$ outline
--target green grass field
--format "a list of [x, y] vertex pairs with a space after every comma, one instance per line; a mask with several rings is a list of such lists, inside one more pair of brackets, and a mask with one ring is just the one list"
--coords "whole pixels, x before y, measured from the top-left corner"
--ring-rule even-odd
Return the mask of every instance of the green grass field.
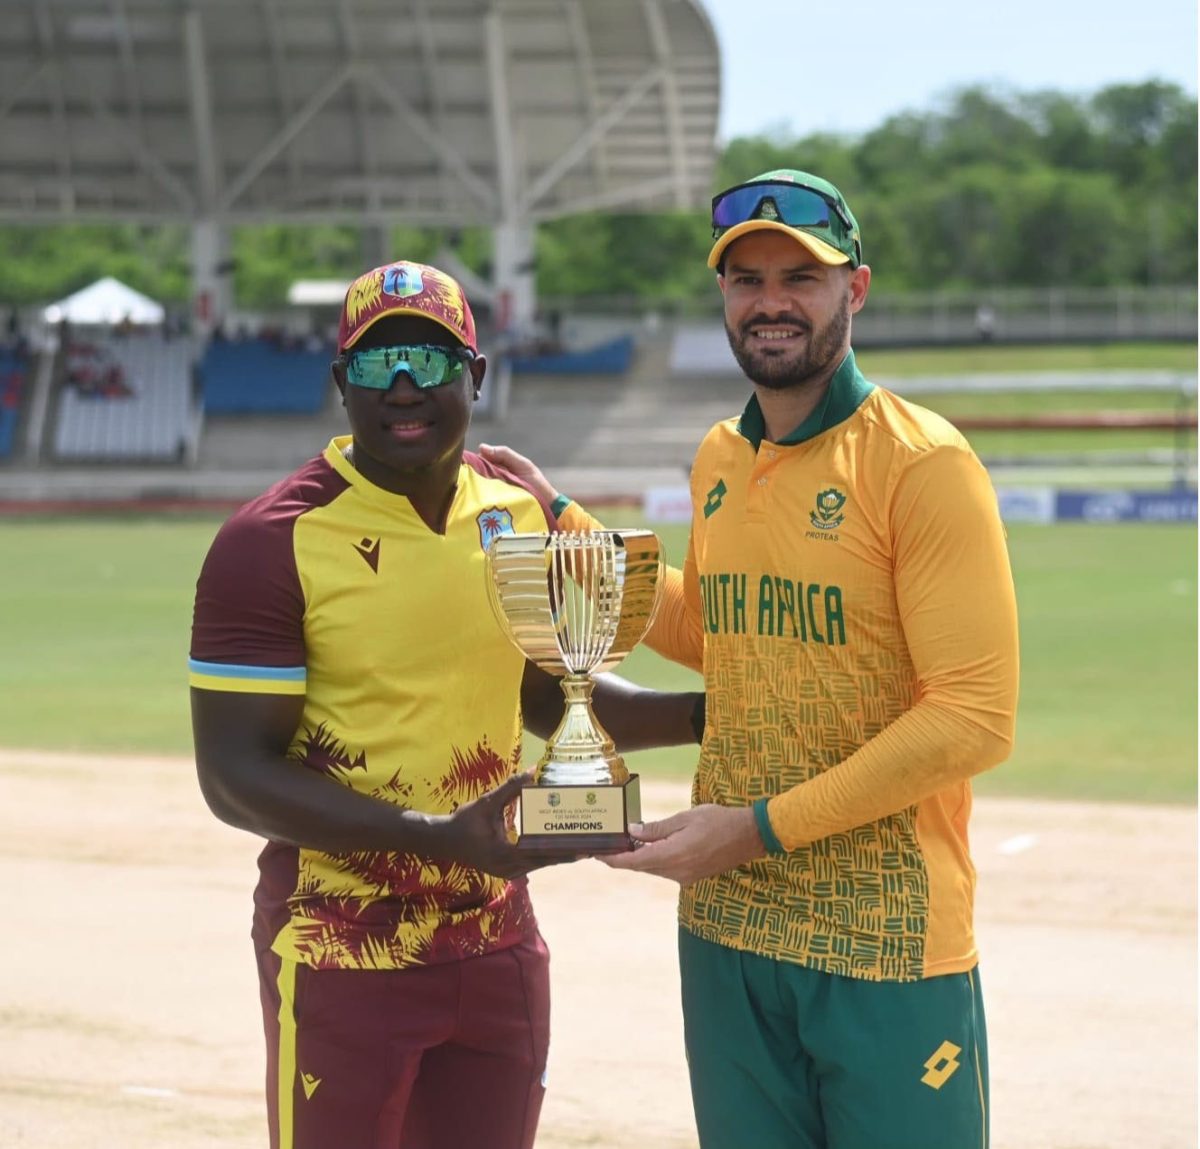
[[994, 344], [970, 346], [856, 350], [856, 359], [866, 376], [957, 375], [979, 373], [1065, 371], [1161, 370], [1195, 373], [1198, 359], [1197, 344], [1180, 341], [1156, 343], [1116, 343], [1093, 345], [1029, 346]]
[[[1022, 638], [1022, 690], [1017, 745], [1011, 761], [979, 780], [980, 793], [1188, 802], [1196, 799], [1197, 595], [1197, 534], [1194, 526], [1042, 526], [1010, 527], [1010, 548], [1018, 587]], [[0, 521], [0, 689], [3, 745], [84, 751], [188, 754], [191, 748], [185, 669], [194, 583], [203, 555], [220, 520], [212, 516], [141, 517], [94, 516]], [[694, 688], [699, 678], [641, 648], [620, 670], [636, 681], [668, 688]], [[645, 774], [691, 772], [694, 750], [631, 755], [631, 766]], [[681, 560], [686, 542], [684, 527], [658, 527], [672, 559]], [[624, 508], [606, 515], [614, 525], [636, 525], [640, 516]]]
[[[950, 377], [981, 373], [1021, 373], [1033, 371], [1164, 371], [1194, 377], [1197, 369], [1197, 347], [1191, 343], [1043, 347], [996, 346], [856, 351], [856, 358], [867, 377], [902, 380], [910, 376]], [[963, 417], [1029, 416], [1106, 411], [1134, 411], [1195, 418], [1196, 391], [1131, 389], [1119, 390], [1045, 389], [977, 392], [968, 390], [910, 395], [913, 400], [954, 422]], [[1010, 430], [972, 429], [963, 432], [983, 458], [1038, 454], [1165, 450], [1196, 453], [1196, 431], [1167, 429]]]

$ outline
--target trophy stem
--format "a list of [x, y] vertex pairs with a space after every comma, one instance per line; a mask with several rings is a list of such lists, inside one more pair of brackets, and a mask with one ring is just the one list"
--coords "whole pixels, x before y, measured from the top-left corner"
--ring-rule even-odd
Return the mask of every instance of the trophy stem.
[[560, 682], [566, 701], [563, 718], [555, 732], [547, 741], [545, 751], [539, 761], [535, 773], [535, 784], [540, 786], [625, 784], [629, 778], [629, 772], [613, 741], [597, 721], [591, 702], [595, 682], [586, 674], [567, 673]]

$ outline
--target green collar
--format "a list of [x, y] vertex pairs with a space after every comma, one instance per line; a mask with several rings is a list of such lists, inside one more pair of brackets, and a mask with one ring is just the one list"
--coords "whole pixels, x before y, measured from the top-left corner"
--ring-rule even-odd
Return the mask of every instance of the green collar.
[[[782, 445], [796, 445], [811, 439], [849, 418], [860, 406], [874, 388], [873, 384], [866, 380], [856, 366], [854, 354], [851, 349], [834, 374], [822, 399], [805, 420], [789, 434], [778, 441]], [[737, 431], [757, 449], [765, 437], [765, 421], [756, 395], [752, 395], [739, 420]]]

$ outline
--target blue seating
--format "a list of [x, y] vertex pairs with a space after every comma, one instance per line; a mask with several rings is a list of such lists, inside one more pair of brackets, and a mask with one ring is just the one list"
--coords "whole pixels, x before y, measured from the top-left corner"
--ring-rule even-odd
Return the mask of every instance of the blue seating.
[[623, 336], [581, 351], [568, 351], [538, 355], [517, 355], [510, 358], [511, 369], [517, 373], [566, 375], [623, 374], [629, 370], [634, 352], [634, 339], [630, 336]]
[[0, 458], [6, 458], [12, 453], [17, 428], [24, 400], [24, 393], [28, 375], [28, 361], [22, 356], [10, 350], [0, 350]]
[[318, 351], [282, 348], [261, 338], [242, 341], [212, 341], [206, 350], [199, 367], [203, 403], [207, 414], [244, 413], [317, 413], [325, 407], [331, 389], [330, 364], [335, 355], [332, 348]]
[[11, 454], [17, 421], [17, 413], [15, 409], [0, 407], [0, 458], [6, 458]]

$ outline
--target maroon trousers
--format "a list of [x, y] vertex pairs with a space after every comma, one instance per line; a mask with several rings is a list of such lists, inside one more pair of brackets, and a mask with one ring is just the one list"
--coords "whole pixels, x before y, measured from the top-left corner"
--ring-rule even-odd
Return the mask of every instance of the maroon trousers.
[[458, 1149], [481, 1145], [493, 1149], [531, 1149], [542, 1104], [549, 1036], [548, 950], [539, 935], [518, 945], [468, 960], [397, 970], [318, 970], [283, 959], [269, 950], [259, 953], [259, 974], [267, 1052], [267, 1101], [271, 1149]]

